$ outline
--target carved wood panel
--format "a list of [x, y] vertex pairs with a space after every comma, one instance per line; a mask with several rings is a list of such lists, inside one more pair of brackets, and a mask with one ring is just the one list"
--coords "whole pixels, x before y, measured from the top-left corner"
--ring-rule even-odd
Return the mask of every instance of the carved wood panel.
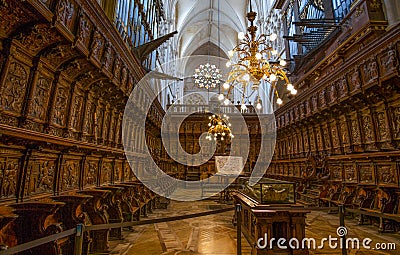
[[376, 167], [377, 167], [377, 170], [378, 184], [399, 187], [399, 178], [397, 168], [395, 163], [385, 163], [387, 164], [382, 163], [378, 163]]
[[370, 112], [368, 109], [364, 111], [362, 115], [362, 125], [363, 141], [365, 145], [365, 149], [368, 150], [375, 150], [376, 148], [374, 142], [375, 140], [374, 127], [372, 118], [370, 114]]
[[75, 18], [77, 14], [78, 7], [75, 1], [69, 0], [59, 0], [56, 9], [56, 18], [55, 16], [56, 21], [64, 26], [67, 30], [72, 31], [73, 31], [74, 24]]
[[53, 193], [54, 189], [56, 168], [56, 159], [44, 158], [31, 158], [28, 165], [27, 172], [26, 183], [24, 191], [24, 196], [28, 196], [40, 194], [45, 193]]
[[121, 182], [123, 177], [124, 177], [123, 174], [124, 174], [123, 171], [124, 170], [123, 167], [123, 162], [118, 160], [118, 161], [115, 162], [114, 170], [114, 174], [113, 181], [116, 182]]
[[387, 115], [386, 110], [384, 106], [380, 106], [382, 107], [377, 108], [375, 112], [375, 116], [377, 131], [377, 141], [380, 142], [380, 147], [383, 148], [391, 148], [390, 142], [391, 140], [390, 128], [389, 130]]
[[11, 59], [8, 69], [6, 71], [6, 77], [1, 86], [0, 97], [0, 103], [2, 108], [6, 111], [16, 114], [21, 114], [23, 103], [25, 96], [28, 83], [29, 75], [29, 67], [21, 62], [15, 59]]
[[390, 107], [390, 123], [391, 129], [393, 132], [393, 140], [395, 141], [395, 145], [399, 150], [400, 146], [400, 104], [398, 103], [399, 99], [398, 99], [393, 102], [395, 102]]
[[49, 102], [52, 83], [52, 81], [51, 77], [46, 76], [46, 75], [39, 72], [37, 80], [34, 89], [32, 100], [32, 102], [29, 109], [29, 114], [30, 116], [39, 120], [44, 120], [46, 116], [48, 108], [48, 102]]
[[399, 73], [399, 69], [398, 58], [396, 50], [394, 46], [395, 45], [390, 45], [388, 49], [386, 49], [378, 56], [379, 62], [380, 79], [385, 80], [392, 77], [392, 76], [400, 74]]
[[68, 105], [64, 103], [69, 101], [69, 88], [68, 88], [63, 80], [60, 80], [55, 94], [55, 102], [53, 112], [52, 120], [52, 124], [53, 124], [59, 127], [64, 127], [66, 124], [67, 106]]
[[330, 124], [331, 135], [332, 141], [332, 145], [335, 150], [334, 151], [335, 153], [339, 153], [340, 143], [338, 130], [337, 125], [335, 120], [333, 120]]
[[80, 188], [79, 187], [79, 178], [81, 170], [80, 167], [80, 160], [78, 159], [67, 159], [63, 162], [62, 166], [62, 170], [60, 184], [60, 190], [63, 191], [71, 190]]
[[18, 158], [0, 157], [0, 198], [3, 199], [15, 197], [17, 189], [17, 181], [19, 170], [19, 163]]
[[359, 170], [360, 182], [362, 184], [375, 184], [375, 178], [374, 165], [371, 163], [362, 163], [358, 165]]
[[330, 168], [331, 178], [333, 180], [338, 181], [342, 181], [343, 179], [343, 169], [342, 165], [330, 165], [329, 170]]
[[357, 169], [355, 164], [345, 164], [344, 166], [344, 170], [345, 178], [344, 178], [346, 183], [356, 183], [358, 182]]
[[97, 184], [98, 172], [99, 164], [98, 160], [88, 159], [87, 159], [85, 163], [84, 176], [84, 181], [83, 179], [84, 186], [92, 186]]
[[100, 180], [100, 185], [105, 184], [107, 184], [111, 183], [113, 171], [113, 162], [106, 160], [105, 159], [102, 163], [101, 169]]

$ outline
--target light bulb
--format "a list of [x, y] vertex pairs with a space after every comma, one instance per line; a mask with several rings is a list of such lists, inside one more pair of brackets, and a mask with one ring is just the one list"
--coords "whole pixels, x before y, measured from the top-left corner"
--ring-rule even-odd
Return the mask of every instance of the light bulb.
[[296, 95], [298, 91], [296, 89], [292, 89], [291, 92], [292, 95]]
[[233, 134], [229, 135], [232, 137], [230, 138], [234, 138], [234, 135]]
[[229, 90], [230, 84], [226, 82], [223, 84], [223, 88], [227, 90], [228, 88]]
[[287, 90], [292, 91], [294, 88], [294, 86], [290, 83], [288, 83], [287, 86]]
[[262, 79], [266, 80], [268, 78], [267, 74], [264, 74], [262, 78]]
[[257, 103], [256, 108], [260, 110], [261, 108], [262, 110], [262, 104], [261, 103]]
[[278, 98], [277, 100], [277, 104], [280, 105], [283, 103], [282, 99]]
[[232, 51], [231, 49], [229, 52], [228, 50], [228, 55], [231, 57], [233, 57], [234, 53], [233, 49]]
[[210, 123], [207, 125], [211, 127], [211, 123]]
[[222, 142], [224, 139], [222, 136], [221, 138]]
[[226, 68], [227, 66], [228, 68], [231, 67], [232, 64], [229, 60], [226, 64]]
[[239, 32], [238, 34], [238, 38], [239, 40], [243, 40], [245, 37], [245, 36], [244, 32]]
[[270, 81], [273, 81], [271, 82], [276, 81], [277, 77], [275, 74], [271, 74], [269, 78], [270, 78]]
[[222, 135], [223, 136], [227, 135], [223, 132]]
[[248, 75], [247, 73], [243, 75], [243, 80], [245, 81], [249, 81], [250, 79], [249, 73]]
[[218, 96], [218, 100], [222, 101], [225, 97], [223, 96], [225, 95], [221, 94]]
[[260, 60], [262, 58], [262, 54], [260, 53], [256, 53], [255, 57], [256, 57], [257, 60]]
[[243, 110], [246, 110], [247, 108], [245, 104], [243, 103], [241, 106], [242, 111]]
[[273, 41], [275, 41], [277, 38], [277, 34], [276, 33], [272, 33], [270, 36], [270, 40]]
[[228, 127], [231, 127], [231, 123], [228, 123]]
[[280, 65], [282, 66], [286, 66], [287, 62], [286, 61], [282, 59], [281, 61], [280, 59]]
[[225, 105], [229, 105], [230, 102], [229, 99], [225, 99], [224, 102]]
[[217, 140], [216, 136], [215, 138], [214, 136], [214, 140]]

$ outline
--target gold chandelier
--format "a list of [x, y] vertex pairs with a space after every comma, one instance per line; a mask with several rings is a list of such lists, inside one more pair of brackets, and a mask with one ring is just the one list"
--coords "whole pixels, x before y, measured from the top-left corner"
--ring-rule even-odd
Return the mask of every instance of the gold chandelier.
[[207, 140], [219, 140], [223, 141], [224, 140], [228, 140], [234, 138], [234, 136], [231, 131], [230, 127], [232, 123], [229, 123], [229, 118], [225, 113], [222, 117], [219, 115], [215, 114], [211, 116], [209, 116], [210, 123], [208, 124], [209, 128], [208, 133], [206, 137]]
[[[250, 24], [245, 35], [242, 31], [238, 35], [239, 43], [233, 50], [228, 52], [230, 59], [226, 64], [228, 68], [231, 68], [226, 81], [223, 85], [223, 88], [227, 90], [229, 95], [234, 85], [241, 85], [243, 90], [243, 96], [245, 90], [249, 83], [252, 85], [252, 90], [258, 91], [260, 84], [263, 80], [271, 84], [275, 92], [277, 99], [277, 104], [279, 105], [283, 103], [282, 99], [279, 96], [276, 86], [281, 79], [284, 82], [292, 95], [297, 94], [297, 91], [290, 82], [285, 72], [286, 61], [278, 57], [278, 52], [271, 47], [269, 43], [277, 39], [277, 34], [272, 34], [268, 35], [262, 34], [258, 36], [256, 35], [258, 27], [254, 25], [254, 21], [257, 15], [257, 13], [251, 10], [251, 0], [250, 1], [250, 11], [247, 15], [247, 18]], [[261, 110], [261, 101], [258, 93], [257, 102], [257, 108]], [[245, 107], [243, 97], [242, 99], [242, 108]], [[224, 98], [223, 94], [220, 98]]]

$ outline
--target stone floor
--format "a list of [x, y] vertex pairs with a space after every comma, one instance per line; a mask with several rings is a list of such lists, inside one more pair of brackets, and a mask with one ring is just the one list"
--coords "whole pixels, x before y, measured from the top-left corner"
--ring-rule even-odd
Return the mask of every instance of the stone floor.
[[[135, 227], [134, 232], [125, 232], [126, 236], [123, 242], [119, 242], [118, 247], [114, 249], [115, 254], [134, 255], [231, 255], [236, 254], [236, 231], [231, 222], [233, 212], [225, 213], [190, 219]], [[372, 226], [358, 226], [354, 220], [346, 219], [346, 224], [350, 238], [358, 237], [361, 240], [367, 237], [373, 240], [371, 246], [378, 242], [395, 243], [398, 250], [394, 251], [362, 250], [348, 250], [348, 255], [400, 254], [400, 234], [381, 234], [377, 232], [377, 228]], [[324, 212], [311, 212], [307, 218], [306, 237], [310, 238], [314, 238], [318, 241], [327, 236], [337, 237], [336, 231], [339, 223], [338, 217]], [[151, 218], [156, 218], [173, 216], [205, 211], [211, 209], [218, 209], [224, 206], [212, 201], [202, 201], [198, 202], [171, 202], [170, 206], [165, 210], [157, 210], [148, 217]], [[341, 254], [340, 249], [331, 249], [326, 244], [324, 249], [310, 250], [310, 254]], [[251, 248], [246, 239], [242, 236], [242, 255], [250, 254]]]

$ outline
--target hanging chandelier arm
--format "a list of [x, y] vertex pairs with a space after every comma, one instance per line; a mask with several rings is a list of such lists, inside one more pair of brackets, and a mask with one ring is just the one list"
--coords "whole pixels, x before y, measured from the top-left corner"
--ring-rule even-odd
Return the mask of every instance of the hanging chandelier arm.
[[[246, 34], [242, 33], [238, 33], [239, 42], [229, 54], [231, 60], [227, 64], [231, 69], [228, 75], [227, 83], [229, 84], [228, 96], [236, 87], [243, 86], [243, 96], [242, 100], [244, 100], [245, 92], [248, 88], [250, 84], [253, 91], [250, 96], [253, 96], [254, 92], [260, 88], [260, 84], [263, 79], [269, 82], [277, 97], [277, 103], [282, 105], [282, 101], [279, 97], [277, 86], [278, 85], [277, 81], [282, 80], [287, 84], [291, 85], [288, 89], [294, 94], [298, 93], [291, 84], [286, 74], [286, 70], [284, 67], [286, 63], [272, 46], [272, 42], [277, 39], [277, 35], [274, 33], [257, 35], [258, 29], [254, 22], [257, 16], [257, 13], [253, 11], [251, 0], [248, 1], [250, 9], [246, 16], [249, 24]], [[258, 101], [260, 99], [258, 93]], [[260, 109], [258, 105], [256, 109]]]

